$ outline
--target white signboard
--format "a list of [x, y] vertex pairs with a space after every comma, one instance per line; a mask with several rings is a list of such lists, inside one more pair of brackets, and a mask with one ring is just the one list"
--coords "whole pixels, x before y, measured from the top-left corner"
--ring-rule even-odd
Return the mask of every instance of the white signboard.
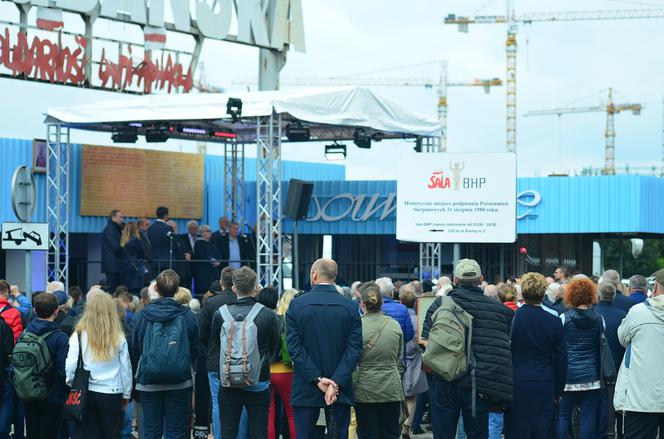
[[2, 223], [2, 249], [7, 250], [48, 250], [48, 241], [49, 233], [48, 224], [44, 223]]
[[400, 159], [397, 186], [397, 239], [402, 241], [421, 242], [475, 243], [513, 243], [516, 239], [516, 155], [511, 153], [411, 153], [402, 155]]

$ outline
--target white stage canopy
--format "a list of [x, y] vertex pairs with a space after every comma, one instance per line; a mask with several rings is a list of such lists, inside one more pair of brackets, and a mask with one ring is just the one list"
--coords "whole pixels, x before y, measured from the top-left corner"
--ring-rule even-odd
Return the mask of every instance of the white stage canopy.
[[[440, 123], [436, 118], [423, 115], [392, 101], [376, 95], [370, 89], [358, 87], [303, 89], [274, 91], [227, 93], [211, 93], [137, 96], [119, 100], [104, 101], [78, 106], [50, 109], [47, 113], [46, 123], [61, 123], [69, 127], [78, 129], [111, 132], [121, 126], [133, 124], [141, 135], [147, 127], [168, 125], [171, 133], [169, 137], [196, 140], [201, 139], [181, 132], [182, 127], [200, 128], [200, 130], [213, 130], [231, 131], [237, 135], [237, 142], [252, 143], [256, 140], [256, 119], [276, 113], [280, 114], [283, 126], [293, 122], [300, 122], [310, 127], [311, 141], [352, 140], [356, 128], [365, 128], [374, 140], [419, 137], [437, 137], [441, 135]], [[242, 118], [234, 124], [227, 112], [227, 104], [230, 97], [242, 100]]]

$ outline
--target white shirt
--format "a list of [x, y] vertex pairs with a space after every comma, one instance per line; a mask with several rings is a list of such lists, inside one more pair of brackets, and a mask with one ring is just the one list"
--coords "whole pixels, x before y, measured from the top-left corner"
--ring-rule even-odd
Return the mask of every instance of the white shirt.
[[[119, 350], [110, 361], [98, 361], [92, 359], [92, 355], [88, 348], [88, 343], [87, 332], [84, 331], [81, 335], [81, 339], [83, 346], [83, 365], [84, 369], [90, 372], [89, 390], [95, 392], [107, 394], [122, 394], [124, 399], [130, 399], [132, 388], [132, 369], [130, 361], [127, 343], [123, 335]], [[79, 350], [79, 344], [78, 333], [74, 332], [70, 338], [69, 343], [69, 349], [65, 364], [66, 380], [66, 384], [70, 386], [73, 382], [74, 377], [77, 366]]]

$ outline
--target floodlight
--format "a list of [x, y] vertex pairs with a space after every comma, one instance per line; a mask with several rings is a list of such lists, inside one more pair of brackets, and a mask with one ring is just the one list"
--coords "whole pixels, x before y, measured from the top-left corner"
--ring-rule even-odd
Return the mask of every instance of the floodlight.
[[238, 121], [242, 114], [242, 108], [243, 104], [241, 99], [237, 98], [229, 98], [227, 102], [227, 114], [230, 115], [233, 121], [234, 122]]
[[363, 128], [359, 128], [355, 130], [354, 137], [354, 142], [357, 147], [365, 149], [371, 149], [371, 137], [366, 130], [362, 129]]
[[415, 141], [415, 145], [413, 148], [414, 151], [418, 153], [421, 153], [422, 151], [422, 139], [421, 137], [417, 137]]
[[137, 131], [137, 127], [127, 126], [118, 126], [113, 128], [112, 135], [112, 141], [115, 143], [136, 143], [138, 139]]
[[295, 122], [293, 123], [289, 123], [286, 127], [286, 135], [289, 141], [294, 142], [302, 142], [310, 140], [310, 128], [308, 125], [304, 125], [299, 122]]
[[327, 160], [332, 161], [338, 161], [345, 160], [346, 156], [346, 145], [334, 143], [335, 144], [325, 145], [325, 156]]
[[169, 137], [170, 127], [167, 125], [158, 125], [152, 126], [146, 128], [145, 132], [145, 136], [146, 142], [151, 143], [162, 143], [167, 141]]

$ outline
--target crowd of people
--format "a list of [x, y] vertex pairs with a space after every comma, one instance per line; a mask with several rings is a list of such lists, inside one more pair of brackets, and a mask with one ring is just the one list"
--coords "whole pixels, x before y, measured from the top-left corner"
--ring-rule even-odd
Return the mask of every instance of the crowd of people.
[[[6, 281], [0, 281], [0, 338], [4, 370], [0, 414], [0, 438], [149, 438], [299, 438], [406, 439], [431, 430], [434, 438], [603, 438], [613, 432], [626, 439], [656, 438], [660, 429], [664, 434], [664, 395], [657, 367], [664, 362], [664, 352], [658, 344], [664, 334], [664, 269], [654, 273], [652, 289], [644, 276], [632, 276], [627, 286], [613, 269], [594, 279], [559, 266], [550, 278], [534, 272], [493, 285], [484, 282], [480, 265], [470, 258], [457, 262], [453, 275], [426, 282], [395, 282], [386, 277], [345, 286], [337, 285], [338, 266], [332, 259], [320, 259], [311, 266], [308, 292], [289, 290], [280, 295], [274, 287], [261, 288], [255, 272], [247, 266], [225, 266], [210, 284], [199, 303], [174, 269], [165, 268], [135, 296], [128, 285], [91, 287], [86, 294], [55, 281], [29, 299]], [[212, 240], [210, 230], [201, 230], [204, 242]]]

